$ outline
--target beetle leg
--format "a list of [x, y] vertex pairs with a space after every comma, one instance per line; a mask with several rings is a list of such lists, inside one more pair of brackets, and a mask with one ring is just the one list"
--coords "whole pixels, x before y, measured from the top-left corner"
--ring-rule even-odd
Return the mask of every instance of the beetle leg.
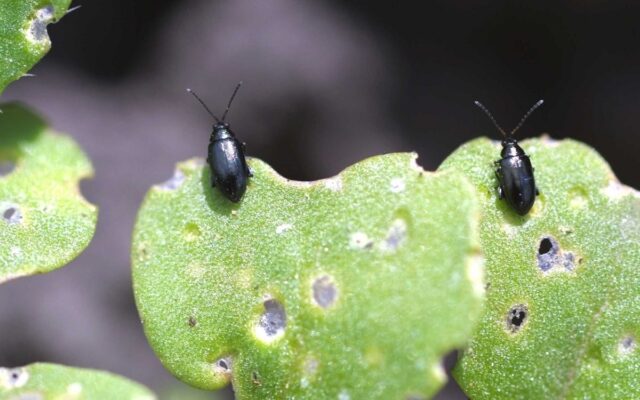
[[500, 173], [500, 168], [498, 168], [495, 170], [495, 174], [497, 181], [498, 179], [498, 184], [497, 189], [498, 195], [501, 200], [505, 198], [503, 189], [501, 184]]
[[[216, 186], [215, 181], [215, 176], [213, 172], [210, 167], [211, 181], [211, 186], [214, 187]], [[210, 161], [210, 157], [208, 155], [206, 161], [209, 166], [211, 165]]]
[[500, 168], [498, 168], [495, 170], [495, 174], [497, 181], [498, 179], [499, 184], [497, 187], [498, 194], [500, 199], [504, 199], [504, 193], [502, 189], [502, 187], [500, 183]]
[[537, 197], [540, 193], [536, 185], [536, 195]]

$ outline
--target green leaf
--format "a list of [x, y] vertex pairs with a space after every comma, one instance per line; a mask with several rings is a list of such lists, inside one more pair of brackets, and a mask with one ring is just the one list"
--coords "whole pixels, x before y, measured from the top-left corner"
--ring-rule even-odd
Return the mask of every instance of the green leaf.
[[67, 264], [87, 246], [93, 235], [96, 225], [97, 209], [83, 198], [79, 191], [79, 180], [93, 176], [92, 166], [84, 154], [71, 138], [56, 134], [47, 127], [44, 121], [30, 111], [16, 104], [2, 105], [3, 112], [0, 116], [0, 165], [14, 165], [13, 170], [5, 175], [0, 175], [0, 282], [21, 276], [47, 272]]
[[76, 368], [53, 364], [43, 363], [36, 363], [24, 367], [9, 369], [0, 367], [0, 400], [103, 400], [107, 399], [130, 400], [153, 400], [157, 398], [145, 387], [128, 379], [106, 372]]
[[234, 205], [210, 186], [210, 171], [199, 159], [180, 163], [173, 179], [150, 190], [139, 213], [132, 248], [133, 275], [136, 300], [148, 339], [162, 362], [178, 378], [199, 388], [214, 389], [232, 382], [238, 399], [331, 399], [428, 398], [447, 380], [440, 361], [445, 353], [465, 343], [481, 307], [483, 295], [482, 265], [475, 238], [477, 212], [474, 191], [460, 174], [428, 174], [416, 165], [414, 154], [393, 154], [369, 159], [352, 166], [334, 178], [315, 182], [295, 182], [284, 179], [259, 159], [249, 160], [254, 173], [242, 202]]
[[640, 333], [640, 196], [637, 192], [619, 183], [604, 160], [591, 148], [572, 140], [556, 141], [543, 137], [522, 142], [522, 146], [531, 158], [540, 194], [531, 212], [521, 218], [497, 197], [493, 161], [499, 157], [500, 144], [486, 139], [478, 139], [462, 146], [445, 161], [440, 170], [464, 172], [480, 192], [483, 212], [480, 231], [482, 248], [487, 260], [487, 307], [472, 340], [455, 369], [456, 379], [472, 399], [623, 399], [640, 398], [640, 352], [637, 345]]
[[65, 15], [72, 0], [0, 0], [0, 95], [8, 84], [20, 78], [30, 70], [49, 50], [51, 45], [47, 31], [47, 24], [56, 22]]

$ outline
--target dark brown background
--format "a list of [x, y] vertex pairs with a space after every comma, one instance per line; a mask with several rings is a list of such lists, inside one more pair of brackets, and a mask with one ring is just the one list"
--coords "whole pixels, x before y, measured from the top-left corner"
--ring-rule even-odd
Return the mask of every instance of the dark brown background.
[[[195, 87], [213, 109], [221, 111], [237, 80], [245, 83], [229, 116], [234, 130], [248, 145], [248, 154], [264, 159], [290, 179], [324, 178], [367, 156], [386, 152], [416, 150], [424, 167], [432, 170], [461, 143], [480, 135], [498, 136], [488, 120], [471, 103], [476, 98], [484, 102], [506, 129], [515, 125], [525, 110], [541, 97], [547, 102], [518, 133], [520, 138], [547, 132], [557, 138], [572, 137], [586, 142], [601, 151], [624, 184], [640, 185], [637, 162], [640, 97], [640, 55], [638, 51], [640, 3], [597, 0], [555, 2], [455, 1], [404, 2], [372, 1], [361, 2], [276, 0], [190, 1], [112, 0], [79, 3], [84, 7], [49, 29], [55, 48], [34, 71], [38, 76], [13, 83], [3, 98], [24, 100], [46, 115], [57, 129], [72, 134], [88, 152], [96, 169], [95, 179], [82, 185], [86, 196], [101, 207], [97, 233], [89, 249], [68, 267], [44, 276], [16, 280], [0, 286], [0, 365], [16, 365], [42, 360], [110, 370], [139, 380], [170, 398], [169, 391], [183, 390], [163, 369], [145, 342], [130, 291], [128, 245], [136, 211], [149, 185], [168, 179], [176, 161], [204, 154], [211, 124], [207, 116], [183, 89]], [[174, 398], [224, 398], [227, 394], [173, 394]], [[453, 383], [439, 398], [465, 398]]]

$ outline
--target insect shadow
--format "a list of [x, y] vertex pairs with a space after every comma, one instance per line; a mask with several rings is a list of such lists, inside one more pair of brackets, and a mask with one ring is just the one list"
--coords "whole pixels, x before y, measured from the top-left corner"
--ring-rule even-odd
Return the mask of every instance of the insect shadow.
[[231, 215], [233, 211], [238, 210], [241, 206], [237, 203], [226, 201], [223, 196], [211, 190], [211, 177], [212, 173], [210, 168], [203, 168], [200, 180], [203, 187], [203, 193], [208, 206], [213, 211], [222, 215]]

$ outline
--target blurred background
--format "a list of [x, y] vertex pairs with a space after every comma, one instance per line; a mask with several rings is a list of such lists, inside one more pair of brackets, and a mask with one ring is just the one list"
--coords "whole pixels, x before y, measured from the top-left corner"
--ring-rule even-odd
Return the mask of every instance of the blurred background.
[[[573, 137], [594, 146], [608, 161], [623, 183], [640, 187], [636, 150], [640, 149], [636, 126], [640, 124], [640, 3], [598, 0], [537, 2], [440, 0], [427, 2], [252, 0], [129, 0], [76, 1], [82, 8], [49, 27], [54, 49], [32, 72], [37, 76], [13, 83], [3, 96], [3, 100], [21, 99], [43, 113], [57, 130], [71, 134], [89, 154], [97, 173], [94, 179], [83, 183], [83, 194], [101, 208], [97, 232], [91, 246], [69, 266], [48, 275], [7, 282], [0, 287], [0, 365], [14, 366], [37, 361], [49, 361], [113, 371], [138, 380], [160, 393], [163, 399], [232, 399], [231, 389], [214, 394], [187, 389], [165, 371], [148, 346], [139, 323], [130, 286], [129, 243], [136, 212], [148, 187], [171, 177], [175, 162], [205, 154], [211, 127], [210, 118], [184, 89], [195, 88], [215, 112], [221, 113], [237, 81], [245, 82], [228, 117], [237, 136], [248, 143], [248, 154], [266, 161], [287, 178], [308, 180], [327, 177], [368, 156], [395, 151], [417, 151], [425, 169], [433, 169], [461, 143], [484, 134], [498, 140], [498, 132], [472, 102], [477, 98], [487, 105], [505, 129], [510, 129], [536, 100], [543, 98], [545, 103], [518, 132], [519, 139], [545, 132], [556, 138]], [[455, 382], [450, 382], [438, 399], [465, 399]]]

